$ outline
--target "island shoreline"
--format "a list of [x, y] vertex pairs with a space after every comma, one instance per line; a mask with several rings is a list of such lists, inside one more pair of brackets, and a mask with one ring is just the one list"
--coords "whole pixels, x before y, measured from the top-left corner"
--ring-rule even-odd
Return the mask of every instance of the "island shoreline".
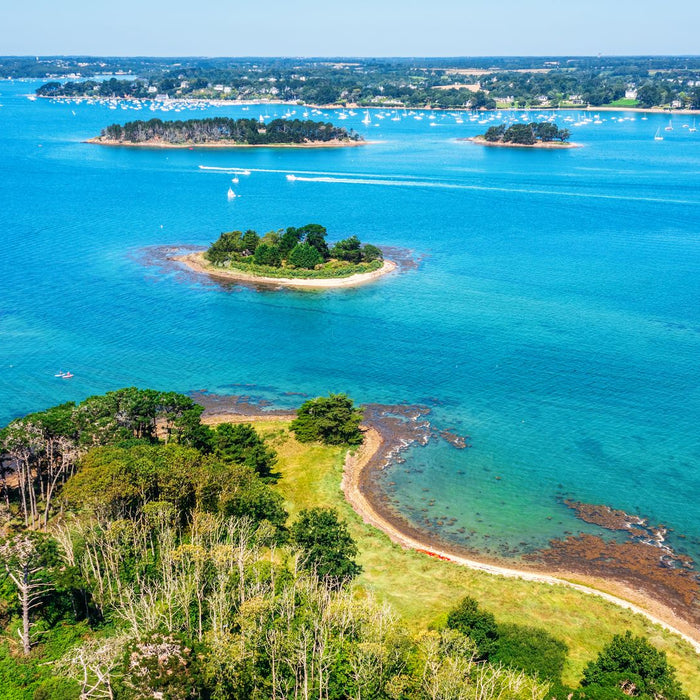
[[170, 258], [183, 264], [196, 273], [205, 274], [214, 279], [225, 282], [261, 285], [269, 287], [286, 287], [300, 289], [329, 289], [353, 287], [362, 285], [376, 280], [396, 270], [398, 265], [390, 260], [385, 260], [382, 267], [371, 272], [354, 274], [347, 277], [325, 278], [278, 278], [259, 276], [236, 270], [225, 270], [213, 269], [203, 261], [203, 252], [196, 252], [183, 255], [175, 255]]
[[461, 141], [468, 141], [472, 143], [489, 147], [521, 148], [538, 149], [542, 149], [565, 150], [573, 148], [583, 148], [582, 144], [571, 142], [539, 141], [533, 144], [523, 144], [499, 141], [488, 141], [482, 137], [476, 136], [456, 140]]
[[203, 149], [220, 148], [224, 149], [257, 148], [337, 148], [363, 146], [375, 142], [370, 142], [362, 140], [354, 141], [343, 141], [339, 140], [297, 143], [248, 144], [225, 141], [202, 143], [187, 142], [178, 144], [161, 141], [135, 142], [126, 142], [104, 139], [94, 137], [82, 143], [111, 147], [169, 149]]

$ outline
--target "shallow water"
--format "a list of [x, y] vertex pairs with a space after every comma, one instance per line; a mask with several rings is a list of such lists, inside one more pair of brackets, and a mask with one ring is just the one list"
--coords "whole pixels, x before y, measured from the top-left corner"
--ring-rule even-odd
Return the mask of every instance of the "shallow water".
[[[621, 508], [675, 528], [669, 539], [677, 549], [700, 559], [700, 473], [698, 360], [700, 347], [700, 135], [682, 127], [688, 118], [674, 118], [674, 130], [657, 143], [652, 135], [668, 118], [603, 112], [603, 124], [572, 127], [573, 139], [585, 147], [562, 151], [490, 149], [455, 140], [482, 132], [487, 126], [445, 115], [417, 120], [410, 116], [361, 124], [362, 112], [339, 123], [380, 143], [349, 149], [142, 150], [105, 148], [81, 143], [109, 123], [139, 118], [282, 115], [287, 107], [231, 107], [164, 113], [26, 99], [37, 83], [0, 82], [0, 261], [0, 420], [126, 385], [253, 395], [289, 407], [301, 399], [284, 393], [345, 391], [359, 402], [432, 404], [436, 422], [471, 436], [472, 447], [463, 451], [439, 442], [407, 452], [407, 461], [384, 472], [381, 482], [400, 510], [419, 525], [426, 518], [455, 521], [439, 531], [458, 542], [504, 554], [531, 549], [567, 532], [592, 531], [559, 502], [562, 496]], [[356, 234], [364, 241], [411, 249], [420, 266], [365, 287], [328, 292], [268, 291], [218, 285], [146, 264], [143, 248], [165, 244], [206, 245], [225, 230], [252, 228], [262, 231], [310, 222], [326, 224], [331, 240]], [[225, 199], [234, 167], [251, 171], [239, 177], [236, 200]], [[75, 373], [71, 381], [54, 378], [59, 368]], [[306, 179], [287, 182], [288, 171]]]

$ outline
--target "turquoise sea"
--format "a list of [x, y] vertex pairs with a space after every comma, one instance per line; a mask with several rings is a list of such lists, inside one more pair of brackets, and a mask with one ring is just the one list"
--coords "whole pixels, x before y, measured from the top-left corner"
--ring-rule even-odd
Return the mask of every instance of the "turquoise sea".
[[[418, 523], [425, 517], [454, 519], [442, 533], [456, 542], [499, 553], [527, 550], [569, 532], [592, 531], [559, 502], [562, 496], [620, 508], [674, 528], [670, 544], [700, 560], [700, 374], [700, 132], [691, 132], [693, 117], [675, 117], [668, 132], [668, 116], [605, 112], [577, 127], [563, 119], [584, 117], [583, 112], [556, 115], [584, 148], [558, 151], [483, 148], [457, 139], [483, 132], [487, 125], [450, 115], [371, 113], [372, 124], [362, 124], [362, 110], [342, 121], [334, 111], [326, 117], [379, 143], [348, 149], [135, 150], [105, 148], [82, 143], [110, 123], [138, 118], [283, 115], [286, 106], [216, 107], [175, 113], [27, 99], [38, 83], [0, 81], [0, 423], [33, 410], [126, 386], [250, 395], [283, 406], [299, 404], [298, 392], [314, 395], [343, 390], [360, 402], [432, 404], [435, 423], [471, 437], [471, 449], [457, 450], [442, 441], [412, 449], [381, 478], [396, 507]], [[419, 266], [366, 287], [326, 292], [270, 291], [222, 286], [148, 264], [150, 246], [208, 244], [224, 230], [252, 228], [262, 231], [310, 222], [325, 224], [331, 240], [356, 234], [365, 242], [410, 249]], [[233, 186], [239, 197], [227, 202], [226, 193], [235, 169], [251, 171]], [[53, 377], [61, 369], [75, 373], [70, 381]]]

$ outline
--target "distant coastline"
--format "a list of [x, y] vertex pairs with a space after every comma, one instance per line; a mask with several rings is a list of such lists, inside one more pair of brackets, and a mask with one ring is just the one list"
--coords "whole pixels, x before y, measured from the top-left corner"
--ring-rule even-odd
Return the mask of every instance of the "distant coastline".
[[466, 141], [485, 146], [494, 147], [515, 148], [538, 149], [560, 149], [581, 148], [582, 144], [570, 142], [543, 142], [539, 141], [532, 144], [521, 144], [509, 142], [493, 141], [495, 142], [488, 141], [482, 136], [476, 136], [457, 140]]
[[396, 263], [386, 259], [380, 269], [366, 273], [354, 274], [347, 277], [323, 278], [281, 278], [259, 276], [238, 270], [218, 268], [206, 262], [203, 251], [171, 257], [173, 260], [183, 263], [192, 271], [210, 276], [214, 279], [227, 282], [238, 282], [263, 285], [273, 287], [288, 287], [305, 289], [327, 289], [351, 287], [362, 285], [376, 280], [394, 271], [397, 267]]
[[[660, 107], [645, 107], [566, 105], [558, 107], [531, 107], [503, 106], [490, 109], [482, 108], [474, 109], [462, 107], [450, 107], [440, 108], [429, 106], [407, 106], [395, 104], [365, 106], [354, 103], [341, 104], [337, 103], [320, 104], [316, 103], [301, 103], [294, 101], [252, 99], [254, 100], [231, 100], [212, 98], [169, 98], [165, 100], [160, 100], [163, 104], [189, 102], [195, 104], [203, 104], [215, 106], [263, 106], [278, 105], [288, 107], [304, 107], [314, 109], [406, 110], [432, 112], [493, 113], [507, 111], [541, 113], [539, 112], [569, 111], [598, 112], [602, 111], [619, 112], [632, 112], [662, 115], [700, 115], [700, 109], [680, 109]], [[93, 96], [34, 95], [30, 92], [26, 97], [53, 100], [97, 102], [108, 98]], [[141, 99], [129, 96], [114, 98], [129, 102]]]

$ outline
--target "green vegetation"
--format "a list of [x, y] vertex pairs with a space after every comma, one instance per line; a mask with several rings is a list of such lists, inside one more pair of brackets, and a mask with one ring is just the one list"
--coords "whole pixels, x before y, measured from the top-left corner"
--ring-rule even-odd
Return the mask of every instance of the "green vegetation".
[[354, 408], [352, 400], [343, 394], [332, 394], [327, 397], [320, 397], [304, 402], [297, 412], [297, 418], [291, 423], [290, 427], [299, 442], [305, 443], [317, 441], [327, 445], [358, 445], [362, 443], [363, 437], [359, 427], [362, 417], [362, 411]]
[[332, 585], [337, 586], [354, 578], [361, 572], [361, 568], [354, 560], [358, 552], [356, 544], [348, 532], [347, 525], [338, 519], [337, 513], [334, 509], [322, 508], [302, 510], [290, 530], [291, 540], [301, 550], [301, 565], [322, 579], [331, 581]]
[[667, 663], [666, 654], [657, 650], [642, 637], [635, 637], [628, 631], [623, 635], [615, 635], [610, 643], [605, 646], [596, 660], [588, 664], [584, 672], [581, 685], [584, 689], [577, 697], [604, 700], [623, 700], [631, 695], [646, 700], [654, 700], [661, 698], [668, 700], [689, 700], [676, 679], [676, 670]]
[[520, 145], [532, 145], [557, 141], [563, 143], [569, 139], [570, 133], [568, 129], [561, 129], [554, 124], [544, 120], [544, 122], [534, 122], [527, 124], [513, 124], [508, 127], [504, 124], [490, 127], [481, 138], [490, 143], [502, 143]]
[[98, 140], [118, 143], [127, 145], [156, 143], [200, 145], [214, 143], [232, 143], [244, 145], [269, 145], [319, 143], [327, 143], [333, 141], [358, 141], [362, 140], [357, 134], [321, 121], [276, 119], [267, 124], [262, 124], [254, 119], [235, 119], [219, 117], [181, 121], [163, 121], [156, 118], [149, 121], [136, 121], [128, 122], [123, 125], [115, 124], [103, 129]]
[[[608, 603], [571, 591], [469, 571], [392, 545], [383, 534], [363, 523], [338, 492], [339, 473], [347, 446], [300, 442], [290, 435], [288, 423], [222, 424], [214, 428], [201, 422], [201, 409], [183, 395], [129, 388], [17, 419], [0, 432], [2, 455], [0, 525], [0, 581], [0, 696], [12, 700], [146, 697], [254, 700], [310, 697], [424, 700], [428, 698], [500, 698], [538, 700], [567, 697], [559, 679], [581, 680], [580, 698], [625, 697], [632, 681], [642, 698], [685, 700], [661, 646], [695, 693], [700, 687], [697, 658], [672, 637]], [[334, 396], [308, 403], [330, 406], [340, 429], [356, 423], [357, 413], [348, 397]], [[605, 649], [601, 645], [626, 627], [654, 633], [654, 645], [635, 637], [615, 637]]]
[[359, 239], [354, 235], [329, 247], [326, 241], [327, 231], [322, 225], [308, 224], [299, 228], [290, 227], [280, 231], [272, 231], [261, 237], [253, 230], [222, 233], [218, 240], [212, 244], [204, 254], [205, 259], [217, 267], [236, 269], [253, 275], [275, 277], [322, 278], [344, 277], [380, 269], [383, 264], [383, 255], [380, 249], [370, 244], [362, 245]]

